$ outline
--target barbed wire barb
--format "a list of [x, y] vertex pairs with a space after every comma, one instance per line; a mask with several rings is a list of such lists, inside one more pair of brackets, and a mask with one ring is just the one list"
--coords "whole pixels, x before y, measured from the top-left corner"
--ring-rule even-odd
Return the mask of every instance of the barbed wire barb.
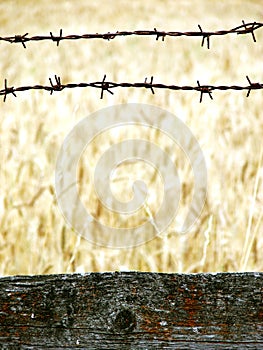
[[205, 93], [209, 95], [210, 99], [213, 100], [212, 93], [211, 91], [213, 87], [211, 86], [205, 85], [201, 86], [199, 80], [197, 80], [198, 87], [198, 91], [200, 91], [200, 100], [199, 102], [201, 103], [203, 98], [203, 94]]
[[62, 34], [62, 29], [60, 29], [60, 32], [59, 37], [54, 37], [51, 31], [50, 34], [52, 41], [55, 41], [57, 43], [57, 47], [58, 47], [61, 40], [63, 39]]
[[7, 95], [11, 93], [14, 97], [17, 97], [14, 91], [16, 89], [13, 87], [8, 87], [7, 84], [7, 79], [5, 79], [4, 84], [4, 90], [2, 90], [4, 95], [4, 97], [3, 101], [5, 102], [7, 97]]
[[[207, 34], [203, 34], [202, 38], [201, 47], [205, 46], [204, 45], [205, 38], [207, 41], [207, 48], [210, 49], [210, 35], [206, 33]], [[200, 25], [198, 25], [199, 28], [201, 33], [204, 33]]]
[[52, 95], [54, 91], [59, 91], [63, 90], [64, 87], [63, 86], [61, 83], [61, 81], [60, 77], [59, 77], [55, 75], [55, 80], [56, 84], [53, 84], [52, 80], [50, 77], [49, 80], [51, 86], [50, 93]]
[[145, 86], [145, 88], [150, 88], [153, 95], [154, 94], [155, 94], [154, 90], [152, 86], [153, 82], [153, 76], [151, 76], [151, 78], [150, 83], [147, 83], [147, 76], [145, 79], [144, 84], [148, 86]]
[[101, 83], [101, 94], [100, 99], [104, 99], [103, 98], [104, 91], [106, 91], [113, 95], [114, 94], [113, 92], [109, 90], [110, 86], [111, 83], [106, 81], [105, 82], [106, 76], [106, 74], [105, 74], [103, 79]]
[[26, 42], [26, 36], [30, 33], [27, 33], [23, 35], [15, 35], [14, 41], [12, 42], [17, 43], [22, 43], [22, 45], [26, 50], [25, 40]]
[[157, 31], [157, 30], [155, 27], [154, 30], [156, 33], [156, 42], [161, 36], [162, 40], [163, 42], [166, 35], [166, 33], [164, 32]]
[[250, 85], [250, 89], [249, 87], [248, 90], [246, 97], [249, 97], [250, 93], [252, 89], [260, 89], [262, 85], [263, 84], [257, 83], [252, 83], [247, 75], [246, 77]]
[[243, 26], [245, 29], [238, 32], [237, 34], [244, 34], [251, 33], [252, 37], [254, 42], [256, 42], [256, 38], [254, 33], [254, 29], [255, 30], [259, 28], [255, 26], [259, 23], [253, 22], [255, 23], [250, 23], [246, 24], [244, 20], [242, 20], [242, 23], [243, 25], [239, 27], [241, 28]]

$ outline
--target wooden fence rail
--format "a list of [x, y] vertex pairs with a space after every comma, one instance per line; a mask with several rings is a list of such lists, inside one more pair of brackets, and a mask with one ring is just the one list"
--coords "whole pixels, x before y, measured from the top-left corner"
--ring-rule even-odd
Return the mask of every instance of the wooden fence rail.
[[112, 273], [97, 273], [62, 275], [22, 276], [6, 277], [0, 278], [0, 349], [136, 349], [263, 349], [263, 273], [176, 274], [130, 272], [116, 272]]

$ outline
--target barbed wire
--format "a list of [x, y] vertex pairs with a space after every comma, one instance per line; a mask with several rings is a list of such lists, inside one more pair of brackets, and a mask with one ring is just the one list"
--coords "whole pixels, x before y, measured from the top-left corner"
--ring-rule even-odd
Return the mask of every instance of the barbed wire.
[[154, 30], [121, 31], [112, 32], [104, 33], [98, 33], [78, 35], [71, 35], [63, 36], [61, 28], [58, 36], [54, 35], [51, 31], [49, 35], [40, 35], [28, 37], [28, 33], [21, 35], [17, 35], [6, 37], [0, 37], [0, 41], [3, 41], [11, 43], [21, 43], [25, 49], [26, 47], [26, 43], [32, 41], [39, 41], [50, 40], [54, 42], [59, 46], [59, 43], [64, 40], [94, 39], [102, 39], [110, 41], [120, 36], [156, 36], [156, 41], [160, 38], [164, 41], [165, 37], [179, 37], [183, 36], [192, 37], [202, 37], [201, 46], [204, 46], [204, 42], [207, 41], [207, 48], [210, 49], [210, 37], [215, 36], [221, 36], [231, 34], [243, 35], [247, 34], [251, 34], [254, 42], [256, 42], [255, 31], [263, 27], [263, 23], [257, 22], [251, 22], [247, 23], [243, 20], [241, 25], [236, 27], [229, 30], [209, 31], [203, 31], [202, 27], [198, 24], [199, 31], [189, 31], [185, 32], [175, 31], [161, 31], [154, 28]]
[[74, 83], [62, 84], [61, 78], [55, 75], [55, 80], [54, 84], [51, 78], [49, 78], [50, 85], [35, 85], [31, 86], [9, 87], [7, 83], [7, 79], [5, 79], [4, 84], [4, 89], [0, 90], [0, 95], [4, 95], [3, 101], [5, 102], [8, 95], [11, 94], [17, 98], [16, 92], [19, 92], [31, 90], [44, 90], [50, 92], [51, 96], [55, 92], [61, 91], [65, 89], [80, 88], [92, 87], [101, 90], [100, 98], [103, 99], [105, 90], [112, 95], [114, 94], [111, 90], [118, 87], [125, 88], [142, 88], [151, 89], [152, 94], [156, 94], [154, 89], [164, 89], [176, 91], [180, 90], [185, 91], [196, 91], [200, 93], [200, 103], [202, 102], [204, 94], [208, 94], [211, 100], [213, 99], [212, 92], [216, 90], [226, 91], [227, 90], [235, 90], [239, 91], [246, 90], [247, 92], [246, 97], [249, 97], [251, 90], [263, 90], [263, 84], [251, 82], [248, 76], [246, 76], [249, 85], [245, 86], [231, 85], [221, 85], [217, 86], [211, 85], [201, 85], [199, 81], [197, 81], [197, 86], [188, 86], [168, 85], [160, 83], [153, 83], [153, 76], [151, 77], [150, 82], [147, 82], [147, 78], [145, 78], [144, 82], [134, 83], [124, 82], [120, 83], [116, 82], [106, 81], [106, 74], [101, 81], [85, 83]]

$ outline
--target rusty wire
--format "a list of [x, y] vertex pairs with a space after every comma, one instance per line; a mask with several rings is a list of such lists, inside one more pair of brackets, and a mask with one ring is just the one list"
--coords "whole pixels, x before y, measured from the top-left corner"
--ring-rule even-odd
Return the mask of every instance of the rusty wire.
[[210, 49], [210, 37], [215, 36], [221, 36], [231, 34], [243, 35], [246, 34], [251, 34], [254, 42], [256, 42], [255, 31], [263, 27], [263, 23], [255, 22], [245, 23], [243, 19], [242, 25], [236, 27], [229, 30], [209, 31], [203, 31], [200, 25], [198, 25], [199, 31], [190, 31], [186, 32], [174, 31], [161, 31], [154, 28], [154, 30], [121, 31], [104, 33], [98, 33], [78, 35], [71, 35], [63, 36], [61, 28], [58, 36], [54, 35], [51, 31], [49, 35], [40, 35], [28, 37], [28, 33], [21, 35], [17, 35], [6, 37], [0, 37], [0, 41], [3, 41], [11, 43], [21, 43], [24, 48], [26, 48], [26, 43], [32, 41], [39, 41], [50, 40], [54, 42], [59, 46], [59, 43], [64, 40], [92, 39], [97, 39], [112, 40], [120, 36], [151, 36], [156, 37], [157, 41], [160, 37], [163, 42], [165, 37], [179, 37], [183, 36], [192, 37], [202, 37], [201, 46], [203, 46], [205, 41], [207, 42], [207, 48]]
[[50, 85], [41, 85], [25, 86], [15, 87], [13, 86], [9, 87], [5, 78], [4, 85], [4, 89], [0, 90], [0, 95], [3, 95], [4, 97], [3, 101], [6, 102], [7, 95], [11, 94], [17, 98], [16, 92], [19, 92], [31, 90], [43, 90], [47, 91], [51, 94], [55, 92], [61, 91], [65, 89], [80, 88], [92, 87], [101, 90], [100, 98], [102, 99], [104, 96], [104, 90], [113, 95], [112, 89], [120, 87], [123, 88], [142, 88], [151, 89], [152, 94], [156, 94], [154, 89], [164, 89], [176, 91], [180, 90], [185, 91], [196, 91], [200, 93], [200, 104], [203, 99], [203, 95], [206, 94], [213, 100], [212, 92], [216, 90], [226, 91], [227, 90], [247, 91], [246, 97], [249, 97], [251, 90], [263, 90], [263, 83], [258, 83], [252, 82], [247, 75], [246, 77], [249, 84], [245, 86], [231, 85], [221, 85], [217, 86], [211, 85], [201, 85], [198, 80], [196, 86], [188, 86], [169, 85], [158, 83], [153, 83], [153, 75], [151, 78], [150, 82], [147, 82], [147, 78], [145, 78], [144, 82], [133, 83], [125, 82], [120, 83], [116, 82], [106, 81], [106, 75], [104, 75], [103, 79], [100, 81], [85, 83], [74, 83], [62, 84], [61, 78], [55, 75], [54, 83], [50, 77], [49, 80]]

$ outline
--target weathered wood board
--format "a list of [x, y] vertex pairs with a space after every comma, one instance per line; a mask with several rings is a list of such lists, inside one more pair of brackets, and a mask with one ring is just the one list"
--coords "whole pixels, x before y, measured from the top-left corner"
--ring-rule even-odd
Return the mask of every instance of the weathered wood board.
[[113, 273], [98, 273], [63, 275], [19, 276], [0, 278], [0, 349], [9, 349], [151, 349], [263, 349], [263, 273], [176, 274], [129, 272], [117, 272]]

